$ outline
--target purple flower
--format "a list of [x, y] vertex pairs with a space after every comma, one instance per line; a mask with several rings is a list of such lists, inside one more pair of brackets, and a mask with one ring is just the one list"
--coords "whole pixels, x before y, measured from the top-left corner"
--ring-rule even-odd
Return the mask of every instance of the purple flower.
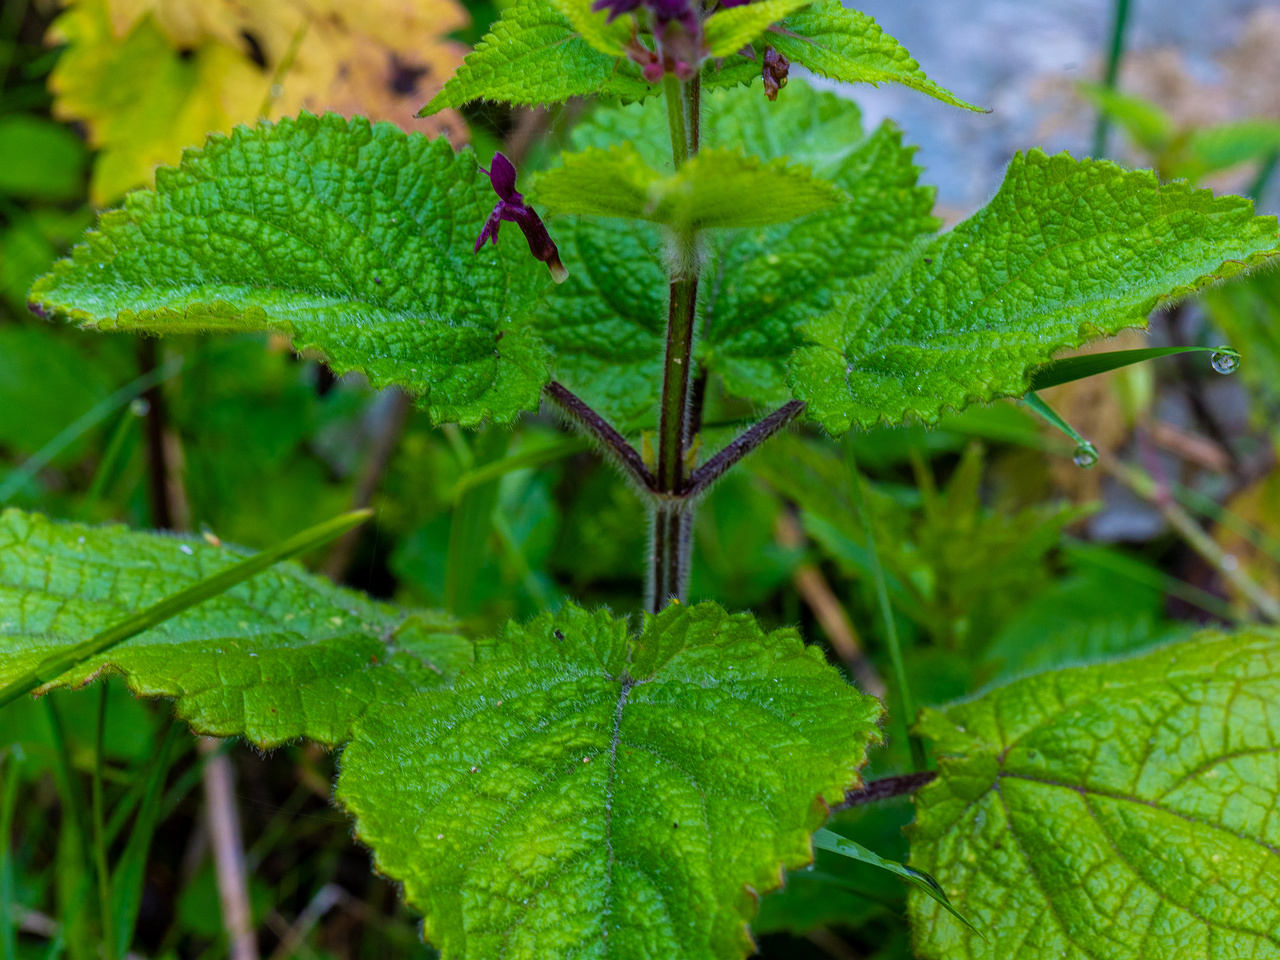
[[560, 283], [567, 279], [568, 272], [560, 260], [557, 247], [550, 237], [540, 217], [524, 200], [522, 195], [516, 189], [516, 168], [501, 152], [495, 154], [489, 170], [480, 169], [489, 176], [492, 187], [499, 199], [475, 243], [474, 252], [478, 252], [487, 242], [492, 241], [496, 247], [500, 223], [504, 221], [516, 223], [524, 234], [534, 257], [547, 264], [555, 282]]

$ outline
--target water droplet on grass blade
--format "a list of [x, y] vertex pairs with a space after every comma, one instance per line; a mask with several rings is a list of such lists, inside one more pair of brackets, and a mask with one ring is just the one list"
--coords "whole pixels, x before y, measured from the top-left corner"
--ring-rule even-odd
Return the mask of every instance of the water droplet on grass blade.
[[1096, 448], [1090, 441], [1082, 441], [1076, 448], [1073, 457], [1073, 461], [1078, 467], [1085, 468], [1091, 468], [1097, 463], [1098, 457], [1098, 453]]
[[1238, 369], [1240, 362], [1240, 357], [1238, 352], [1230, 348], [1219, 348], [1212, 354], [1211, 363], [1214, 370], [1219, 374], [1228, 375], [1235, 373]]

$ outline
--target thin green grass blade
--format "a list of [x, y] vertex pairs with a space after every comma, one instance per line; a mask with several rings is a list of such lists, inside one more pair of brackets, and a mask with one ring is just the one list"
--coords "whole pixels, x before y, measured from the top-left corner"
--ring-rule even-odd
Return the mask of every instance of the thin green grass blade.
[[862, 476], [857, 466], [852, 441], [848, 439], [844, 444], [848, 467], [865, 540], [868, 561], [870, 565], [895, 675], [895, 683], [902, 708], [902, 720], [914, 771], [921, 772], [928, 768], [923, 741], [911, 732], [911, 726], [915, 721], [917, 710], [904, 665], [894, 614], [889, 598], [884, 570], [879, 558], [871, 516]]
[[3, 800], [0, 804], [0, 843], [4, 844], [0, 851], [0, 942], [3, 946], [3, 960], [17, 960], [16, 932], [13, 923], [13, 912], [15, 888], [12, 835], [18, 788], [25, 758], [19, 745], [14, 744], [4, 764], [6, 771], [3, 793]]
[[171, 765], [172, 749], [182, 732], [182, 727], [176, 723], [171, 723], [158, 753], [148, 771], [144, 795], [124, 850], [116, 864], [111, 879], [111, 900], [112, 924], [116, 938], [116, 956], [125, 956], [132, 941], [141, 904], [144, 879], [149, 852], [164, 800], [164, 784]]
[[0, 483], [0, 506], [8, 501], [31, 479], [80, 436], [92, 429], [117, 410], [125, 406], [149, 389], [177, 374], [182, 368], [183, 358], [177, 357], [140, 376], [100, 401], [61, 431]]
[[1094, 445], [1083, 437], [1066, 421], [1034, 392], [1030, 392], [1020, 401], [1076, 443], [1075, 463], [1083, 467], [1093, 466], [1097, 459], [1097, 451]]
[[1211, 352], [1215, 358], [1220, 356], [1238, 359], [1238, 354], [1234, 349], [1224, 346], [1210, 347], [1179, 347], [1146, 348], [1116, 351], [1063, 358], [1044, 365], [1031, 374], [1031, 388], [1032, 392], [1093, 376], [1145, 361], [1173, 355], [1196, 352]]
[[112, 648], [120, 643], [161, 623], [204, 601], [222, 593], [282, 560], [290, 558], [331, 540], [368, 519], [373, 511], [365, 509], [343, 514], [307, 529], [276, 546], [211, 576], [125, 619], [85, 641], [45, 659], [29, 672], [0, 689], [0, 708], [51, 682], [73, 667]]
[[570, 437], [553, 443], [506, 457], [500, 460], [469, 469], [457, 479], [451, 493], [451, 498], [455, 503], [469, 490], [501, 477], [507, 473], [526, 468], [535, 468], [590, 449], [590, 441], [582, 437]]
[[985, 936], [962, 914], [952, 905], [945, 892], [935, 879], [928, 874], [892, 860], [882, 858], [861, 844], [823, 828], [813, 834], [814, 847], [837, 853], [893, 873], [934, 899], [953, 915], [985, 940]]

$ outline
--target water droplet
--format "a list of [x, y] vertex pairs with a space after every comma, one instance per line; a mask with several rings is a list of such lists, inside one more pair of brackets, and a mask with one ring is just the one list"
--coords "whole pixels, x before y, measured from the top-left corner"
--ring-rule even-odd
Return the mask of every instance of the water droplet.
[[1216, 372], [1223, 375], [1229, 375], [1237, 372], [1240, 362], [1239, 353], [1233, 349], [1224, 347], [1216, 350], [1211, 356], [1211, 365]]
[[139, 397], [131, 401], [129, 409], [132, 414], [138, 417], [146, 416], [149, 412], [150, 406], [149, 401], [144, 398]]
[[1073, 456], [1073, 461], [1078, 467], [1085, 468], [1091, 468], [1097, 463], [1098, 457], [1098, 453], [1096, 448], [1090, 441], [1082, 441], [1077, 447]]

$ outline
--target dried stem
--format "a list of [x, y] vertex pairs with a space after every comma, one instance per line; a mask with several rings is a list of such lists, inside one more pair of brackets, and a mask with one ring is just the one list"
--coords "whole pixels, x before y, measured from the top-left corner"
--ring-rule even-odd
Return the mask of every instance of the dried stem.
[[923, 771], [870, 781], [860, 788], [848, 792], [843, 802], [832, 809], [841, 810], [912, 793], [921, 787], [933, 781], [937, 775], [934, 771]]
[[212, 738], [200, 738], [198, 745], [199, 751], [207, 756], [203, 776], [207, 820], [212, 847], [224, 928], [228, 936], [231, 960], [258, 960], [259, 954], [256, 934], [253, 928], [244, 849], [234, 791], [234, 772], [229, 757], [218, 751], [219, 741]]
[[[796, 568], [792, 580], [797, 591], [809, 606], [827, 636], [832, 648], [849, 670], [862, 690], [883, 700], [887, 692], [886, 685], [862, 648], [857, 633], [844, 608], [819, 568], [815, 564], [804, 562]], [[802, 548], [805, 544], [804, 532], [791, 514], [783, 511], [779, 516], [777, 524], [777, 541], [785, 548]]]

